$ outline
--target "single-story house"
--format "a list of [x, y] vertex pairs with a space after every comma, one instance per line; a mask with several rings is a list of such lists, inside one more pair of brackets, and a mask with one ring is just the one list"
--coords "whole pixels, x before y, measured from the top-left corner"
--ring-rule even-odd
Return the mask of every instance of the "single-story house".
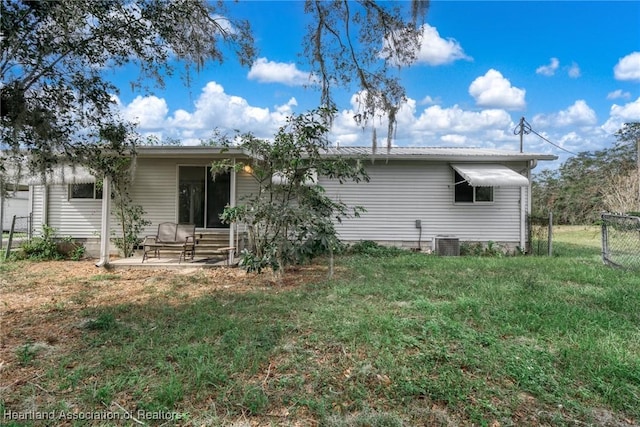
[[[475, 148], [399, 147], [380, 150], [373, 155], [371, 147], [342, 147], [328, 149], [325, 156], [349, 156], [362, 158], [371, 181], [339, 183], [320, 175], [318, 181], [332, 197], [338, 198], [350, 206], [361, 205], [367, 210], [359, 217], [346, 219], [336, 226], [340, 237], [345, 243], [369, 240], [385, 244], [410, 248], [435, 249], [438, 242], [496, 242], [514, 250], [527, 246], [527, 217], [531, 210], [531, 171], [540, 161], [557, 159], [553, 155]], [[227, 150], [206, 146], [138, 146], [131, 197], [146, 211], [146, 217], [151, 223], [142, 234], [153, 235], [161, 222], [194, 223], [197, 230], [223, 233], [230, 246], [238, 247], [242, 228], [220, 223], [219, 215], [225, 206], [238, 204], [256, 188], [253, 177], [246, 171], [232, 172], [213, 181], [208, 168], [212, 161], [227, 158], [240, 162], [249, 160], [248, 153], [239, 148]], [[109, 192], [106, 181], [102, 190], [96, 186], [96, 179], [80, 167], [50, 177], [44, 182], [29, 181], [32, 194], [30, 208], [33, 218], [34, 231], [38, 232], [45, 224], [54, 228], [59, 236], [70, 236], [84, 242], [89, 254], [100, 255], [102, 262], [108, 262], [108, 255], [116, 250], [109, 240], [115, 230], [109, 199], [101, 196]]]

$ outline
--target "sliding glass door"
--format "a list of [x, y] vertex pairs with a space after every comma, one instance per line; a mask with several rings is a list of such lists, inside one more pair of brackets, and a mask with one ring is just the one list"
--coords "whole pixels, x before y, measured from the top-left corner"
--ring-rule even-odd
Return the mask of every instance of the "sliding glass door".
[[228, 228], [229, 224], [223, 224], [219, 217], [230, 200], [230, 173], [218, 174], [214, 180], [210, 172], [210, 168], [205, 166], [179, 166], [179, 200], [178, 219], [180, 223], [192, 223], [201, 228]]

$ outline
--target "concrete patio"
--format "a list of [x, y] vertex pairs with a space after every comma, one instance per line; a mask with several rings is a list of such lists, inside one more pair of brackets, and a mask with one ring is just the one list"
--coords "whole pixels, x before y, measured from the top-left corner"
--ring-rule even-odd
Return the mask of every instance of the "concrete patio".
[[161, 268], [165, 269], [208, 268], [231, 267], [236, 266], [237, 262], [229, 264], [228, 259], [226, 255], [214, 256], [195, 256], [194, 259], [179, 260], [179, 254], [168, 254], [161, 257], [151, 257], [142, 262], [142, 256], [138, 255], [127, 258], [117, 258], [109, 260], [109, 268], [114, 269], [125, 268], [146, 269]]

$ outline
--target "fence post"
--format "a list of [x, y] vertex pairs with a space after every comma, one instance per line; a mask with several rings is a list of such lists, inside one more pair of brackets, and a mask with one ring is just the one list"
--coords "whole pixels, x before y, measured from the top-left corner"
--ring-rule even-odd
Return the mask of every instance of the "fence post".
[[606, 220], [604, 214], [602, 214], [601, 217], [601, 223], [602, 255], [602, 259], [603, 263], [607, 264], [608, 252], [608, 233]]
[[12, 222], [9, 234], [7, 246], [4, 259], [5, 261], [9, 258], [12, 242], [12, 240], [14, 232], [16, 219], [16, 215], [14, 215], [12, 219]]
[[548, 256], [552, 256], [553, 254], [553, 214], [550, 210], [549, 214], [548, 233]]

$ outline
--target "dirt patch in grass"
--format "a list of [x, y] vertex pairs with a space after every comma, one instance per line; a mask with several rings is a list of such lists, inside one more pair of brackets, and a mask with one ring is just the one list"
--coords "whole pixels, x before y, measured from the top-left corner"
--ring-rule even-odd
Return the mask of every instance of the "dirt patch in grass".
[[59, 358], [65, 353], [73, 352], [81, 343], [81, 336], [88, 322], [96, 321], [85, 317], [87, 309], [130, 303], [142, 304], [150, 300], [161, 298], [165, 304], [181, 304], [208, 294], [223, 292], [240, 293], [259, 290], [266, 292], [281, 292], [323, 279], [326, 273], [324, 267], [310, 266], [288, 270], [278, 282], [269, 274], [260, 275], [250, 274], [238, 268], [192, 268], [177, 270], [156, 268], [107, 271], [94, 265], [93, 261], [75, 261], [25, 262], [3, 268], [0, 277], [0, 394], [10, 394], [13, 387], [30, 381], [42, 374], [29, 361], [37, 357], [54, 354]]

